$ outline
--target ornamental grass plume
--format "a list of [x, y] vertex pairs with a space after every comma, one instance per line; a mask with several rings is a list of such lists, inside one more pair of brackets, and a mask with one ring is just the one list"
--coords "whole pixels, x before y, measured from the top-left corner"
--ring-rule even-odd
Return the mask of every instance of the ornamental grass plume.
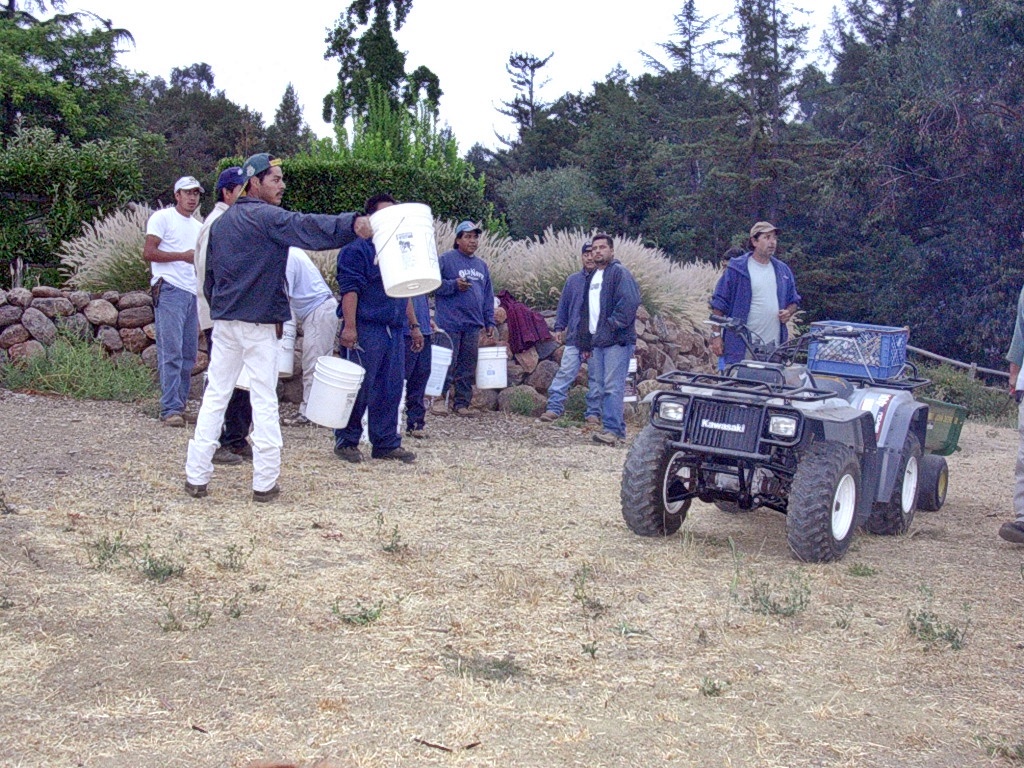
[[58, 252], [62, 266], [61, 270], [69, 287], [90, 291], [113, 290], [123, 292], [148, 289], [150, 279], [150, 265], [143, 259], [146, 225], [154, 210], [143, 204], [130, 204], [127, 208], [83, 225], [83, 235], [64, 242]]

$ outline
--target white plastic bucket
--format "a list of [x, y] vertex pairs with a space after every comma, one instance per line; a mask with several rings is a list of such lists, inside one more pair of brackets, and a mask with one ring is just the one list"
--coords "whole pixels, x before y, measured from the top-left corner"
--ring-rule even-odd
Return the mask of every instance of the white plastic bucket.
[[305, 416], [313, 422], [329, 428], [344, 428], [347, 424], [366, 370], [355, 363], [337, 358], [325, 356], [319, 358], [314, 370], [313, 381], [306, 407]]
[[452, 361], [452, 349], [436, 345], [431, 345], [431, 372], [425, 388], [425, 396], [437, 397], [441, 395], [449, 367]]
[[504, 389], [507, 385], [507, 356], [506, 347], [502, 346], [479, 348], [476, 372], [476, 388], [481, 389]]
[[370, 216], [374, 244], [385, 291], [389, 297], [404, 298], [426, 294], [441, 286], [441, 280], [432, 213], [429, 206], [419, 203], [403, 203], [382, 208]]
[[278, 352], [278, 376], [281, 378], [290, 378], [294, 372], [294, 360], [295, 344], [297, 332], [297, 322], [293, 319], [283, 323], [282, 337], [279, 341]]
[[[396, 427], [396, 434], [400, 436], [403, 434], [403, 420], [405, 408], [405, 387], [403, 386], [402, 394], [400, 400], [398, 411]], [[362, 430], [360, 442], [369, 444], [368, 423], [369, 409], [367, 409], [362, 416]]]
[[623, 402], [638, 402], [637, 383], [637, 379], [638, 363], [637, 358], [633, 357], [630, 360], [625, 384]]

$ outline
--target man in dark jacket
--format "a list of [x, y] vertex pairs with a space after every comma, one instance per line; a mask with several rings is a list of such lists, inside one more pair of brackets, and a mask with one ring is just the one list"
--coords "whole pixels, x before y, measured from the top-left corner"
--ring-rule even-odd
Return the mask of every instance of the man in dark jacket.
[[[356, 464], [362, 460], [359, 444], [362, 432], [362, 417], [367, 412], [368, 430], [372, 458], [414, 462], [415, 454], [403, 448], [397, 429], [400, 403], [404, 384], [404, 330], [410, 299], [390, 297], [386, 294], [373, 242], [369, 239], [360, 239], [340, 250], [337, 261], [337, 281], [342, 300], [338, 311], [342, 318], [340, 341], [344, 356], [364, 367], [365, 374], [346, 427], [335, 430], [335, 456]], [[380, 193], [367, 201], [365, 211], [368, 216], [396, 203], [390, 195]]]
[[[781, 231], [769, 222], [756, 222], [750, 230], [750, 251], [731, 259], [716, 286], [710, 305], [712, 315], [734, 318], [744, 323], [756, 338], [769, 345], [779, 345], [788, 339], [787, 323], [796, 314], [801, 298], [796, 290], [795, 278], [789, 267], [774, 256], [777, 246], [777, 236]], [[725, 365], [743, 360], [747, 352], [743, 339], [731, 331], [726, 331], [724, 338], [719, 334], [713, 335], [710, 347], [715, 356], [724, 356]]]
[[[554, 422], [563, 414], [568, 391], [579, 372], [581, 364], [578, 335], [580, 323], [582, 302], [586, 293], [585, 288], [588, 276], [594, 271], [592, 244], [588, 239], [582, 246], [582, 269], [567, 278], [559, 300], [554, 327], [556, 340], [564, 344], [560, 367], [548, 389], [548, 399], [546, 411], [538, 418], [542, 422]], [[588, 408], [585, 413], [586, 420], [591, 423], [599, 423], [599, 410]]]
[[588, 409], [599, 409], [603, 431], [592, 436], [595, 442], [613, 446], [625, 438], [624, 405], [623, 401], [626, 379], [636, 340], [635, 319], [640, 303], [639, 289], [632, 275], [614, 256], [612, 237], [606, 234], [598, 234], [592, 240], [592, 251], [595, 270], [586, 278], [585, 297], [581, 303], [579, 332], [581, 356], [588, 360]]
[[208, 380], [193, 439], [188, 444], [185, 491], [196, 499], [207, 495], [207, 484], [213, 472], [212, 457], [217, 448], [225, 411], [242, 368], [249, 374], [253, 421], [253, 501], [270, 501], [279, 494], [281, 436], [276, 392], [277, 378], [277, 348], [283, 323], [291, 318], [285, 278], [289, 246], [320, 250], [342, 247], [359, 236], [373, 235], [368, 218], [351, 213], [336, 215], [303, 214], [285, 211], [280, 206], [285, 186], [280, 161], [265, 152], [248, 158], [242, 166], [246, 192], [211, 227], [204, 290], [212, 311], [214, 344], [208, 374]]

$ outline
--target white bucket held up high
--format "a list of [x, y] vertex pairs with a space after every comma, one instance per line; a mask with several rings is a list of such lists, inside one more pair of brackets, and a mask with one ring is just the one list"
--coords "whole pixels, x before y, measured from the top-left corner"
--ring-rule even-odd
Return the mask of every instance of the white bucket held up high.
[[297, 324], [294, 317], [283, 324], [282, 337], [279, 341], [278, 352], [278, 374], [279, 378], [290, 378], [294, 372], [294, 359], [295, 345], [297, 333]]
[[373, 232], [373, 241], [386, 295], [395, 298], [404, 298], [426, 294], [441, 286], [441, 280], [432, 213], [429, 206], [419, 203], [403, 203], [382, 208], [369, 217]]
[[476, 388], [481, 389], [504, 389], [507, 385], [507, 353], [505, 346], [479, 347], [476, 374]]
[[425, 388], [425, 395], [432, 397], [439, 397], [442, 393], [443, 387], [452, 358], [452, 349], [435, 344], [431, 346], [431, 372]]
[[328, 428], [341, 428], [346, 427], [366, 370], [355, 363], [335, 357], [323, 356], [318, 359], [314, 372], [313, 381], [304, 416], [314, 422]]

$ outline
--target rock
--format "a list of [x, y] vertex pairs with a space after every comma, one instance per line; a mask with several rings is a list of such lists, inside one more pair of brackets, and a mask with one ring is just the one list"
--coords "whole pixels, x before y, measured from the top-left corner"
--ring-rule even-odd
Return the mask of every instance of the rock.
[[556, 348], [552, 353], [549, 359], [555, 363], [560, 365], [565, 351], [565, 345]]
[[121, 328], [141, 329], [147, 325], [154, 322], [154, 312], [152, 306], [141, 305], [124, 309], [118, 312], [117, 321], [117, 325]]
[[539, 358], [535, 346], [528, 349], [515, 355], [515, 359], [527, 374], [533, 373], [539, 363]]
[[280, 379], [278, 385], [278, 395], [279, 401], [296, 404], [301, 404], [302, 400], [302, 380], [301, 375], [285, 379]]
[[133, 291], [121, 295], [116, 305], [119, 310], [123, 311], [129, 309], [141, 307], [148, 307], [152, 308], [152, 297], [148, 292], [142, 291]]
[[493, 411], [498, 408], [499, 396], [499, 391], [492, 389], [479, 389], [474, 386], [470, 406], [472, 408], [483, 411]]
[[46, 286], [36, 286], [30, 290], [33, 298], [58, 298], [62, 296], [61, 292], [58, 288]]
[[507, 377], [510, 385], [521, 384], [526, 375], [526, 373], [523, 368], [514, 362], [507, 362]]
[[20, 322], [21, 317], [23, 312], [23, 308], [17, 305], [11, 304], [0, 306], [0, 328], [2, 328]]
[[147, 325], [142, 329], [150, 340], [155, 341], [156, 337], [155, 322]]
[[82, 311], [90, 302], [92, 299], [91, 295], [85, 291], [77, 290], [71, 292], [67, 297], [72, 303], [78, 311]]
[[20, 323], [16, 323], [5, 328], [0, 333], [0, 349], [8, 349], [13, 346], [27, 341], [32, 338], [27, 329]]
[[31, 307], [41, 312], [47, 317], [51, 319], [73, 315], [75, 312], [75, 307], [67, 298], [61, 297], [45, 297], [41, 298], [35, 298], [32, 303]]
[[498, 410], [505, 413], [514, 413], [529, 416], [536, 418], [542, 414], [546, 408], [547, 398], [532, 387], [526, 384], [502, 389], [498, 395]]
[[201, 401], [203, 396], [205, 385], [205, 378], [203, 374], [196, 375], [192, 375], [190, 379], [189, 391], [187, 397], [190, 400], [196, 400]]
[[144, 364], [151, 369], [156, 370], [158, 363], [158, 354], [156, 344], [151, 344], [144, 349], [140, 356]]
[[636, 316], [640, 321], [646, 322], [651, 319], [649, 311], [642, 305], [638, 307]]
[[506, 310], [502, 307], [497, 307], [494, 311], [494, 318], [496, 324], [501, 324], [506, 322], [507, 318], [507, 314]]
[[657, 343], [661, 341], [659, 337], [655, 334], [649, 332], [645, 332], [637, 335], [645, 341], [649, 343]]
[[44, 314], [39, 310], [33, 307], [30, 307], [24, 310], [21, 320], [21, 324], [26, 328], [33, 338], [45, 345], [51, 345], [56, 338], [57, 332], [56, 325]]
[[44, 346], [33, 338], [22, 343], [16, 344], [6, 351], [12, 361], [24, 360], [39, 355], [46, 356], [46, 350]]
[[203, 372], [207, 370], [209, 365], [209, 355], [205, 352], [198, 352], [196, 360], [192, 370], [192, 376]]
[[9, 291], [7, 295], [8, 303], [24, 309], [30, 306], [33, 299], [31, 291], [23, 288], [14, 288]]
[[639, 356], [642, 353], [648, 349], [648, 343], [642, 339], [638, 338], [635, 343], [634, 348], [635, 354]]
[[634, 322], [634, 330], [637, 336], [639, 337], [643, 335], [647, 332], [647, 328], [646, 323], [638, 318], [636, 318]]
[[588, 387], [588, 367], [586, 363], [581, 365], [581, 366], [573, 383], [576, 386]]
[[89, 302], [87, 306], [83, 309], [83, 313], [90, 323], [96, 326], [114, 326], [117, 322], [118, 314], [117, 310], [112, 303], [105, 299], [97, 299]]
[[668, 391], [672, 389], [671, 385], [660, 382], [654, 379], [640, 381], [637, 386], [637, 392], [639, 400], [643, 400], [647, 395], [654, 391]]
[[559, 365], [550, 360], [541, 360], [535, 371], [527, 377], [525, 383], [529, 385], [541, 393], [546, 393], [559, 369]]
[[7, 291], [3, 289], [0, 289], [0, 306], [7, 304]]
[[92, 326], [82, 313], [76, 313], [66, 317], [58, 317], [55, 321], [56, 327], [84, 341], [90, 341], [94, 338]]
[[117, 291], [109, 290], [110, 291], [105, 291], [100, 294], [100, 299], [104, 300], [116, 306], [120, 298], [121, 294]]
[[151, 340], [148, 338], [143, 330], [139, 328], [120, 328], [119, 332], [124, 348], [128, 351], [139, 355], [145, 348], [151, 344]]
[[507, 323], [502, 323], [497, 326], [497, 341], [499, 345], [507, 346], [509, 339], [509, 329]]
[[539, 359], [544, 360], [550, 358], [554, 351], [560, 347], [559, 343], [552, 339], [538, 341], [535, 346]]
[[96, 337], [100, 342], [108, 353], [120, 352], [124, 349], [124, 345], [116, 328], [108, 325], [98, 328]]

